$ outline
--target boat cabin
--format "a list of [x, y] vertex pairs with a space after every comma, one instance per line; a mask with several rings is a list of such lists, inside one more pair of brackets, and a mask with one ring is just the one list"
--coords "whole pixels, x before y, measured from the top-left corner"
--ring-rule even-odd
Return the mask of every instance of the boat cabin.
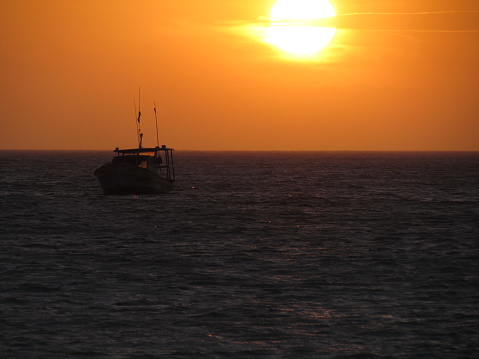
[[147, 169], [152, 172], [156, 173], [158, 172], [169, 180], [174, 182], [175, 178], [173, 156], [173, 149], [163, 145], [162, 147], [127, 149], [121, 150], [117, 147], [114, 151], [118, 154], [113, 159], [113, 163], [121, 163], [130, 164], [138, 167]]

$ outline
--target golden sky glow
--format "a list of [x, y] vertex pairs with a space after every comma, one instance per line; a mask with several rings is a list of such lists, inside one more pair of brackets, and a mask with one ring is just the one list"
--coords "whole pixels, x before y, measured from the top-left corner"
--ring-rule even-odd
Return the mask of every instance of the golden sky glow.
[[[144, 145], [156, 145], [153, 101], [157, 104], [161, 142], [180, 150], [479, 150], [479, 2], [466, 0], [329, 0], [336, 14], [332, 16], [323, 8], [307, 12], [315, 16], [304, 16], [295, 8], [282, 12], [291, 15], [271, 15], [276, 2], [271, 0], [21, 0], [2, 0], [0, 4], [0, 149], [109, 149], [136, 145], [134, 101], [141, 85]], [[292, 37], [292, 44], [307, 47], [294, 54], [283, 46]], [[313, 35], [293, 34], [309, 27]], [[307, 48], [323, 40], [325, 46]], [[279, 36], [267, 32], [278, 28]], [[280, 33], [293, 28], [288, 36]]]

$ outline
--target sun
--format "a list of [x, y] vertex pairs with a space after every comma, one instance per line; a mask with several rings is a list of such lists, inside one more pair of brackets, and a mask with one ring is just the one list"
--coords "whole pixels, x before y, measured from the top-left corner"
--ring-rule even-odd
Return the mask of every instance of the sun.
[[270, 25], [266, 32], [265, 41], [273, 45], [290, 54], [297, 56], [308, 56], [315, 55], [327, 45], [333, 38], [337, 29], [315, 26], [310, 23], [317, 19], [336, 16], [334, 8], [328, 0], [278, 0], [272, 8], [270, 12]]

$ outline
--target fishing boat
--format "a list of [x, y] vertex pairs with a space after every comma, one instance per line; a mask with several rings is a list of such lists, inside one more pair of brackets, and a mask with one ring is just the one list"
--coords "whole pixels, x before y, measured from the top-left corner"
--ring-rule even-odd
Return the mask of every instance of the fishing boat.
[[175, 179], [173, 163], [173, 149], [163, 145], [162, 147], [147, 148], [123, 149], [116, 148], [114, 151], [118, 154], [112, 158], [112, 162], [105, 164], [96, 170], [94, 174], [98, 179], [105, 194], [133, 194], [156, 193], [167, 193], [173, 189]]
[[111, 162], [103, 165], [93, 172], [98, 179], [105, 194], [138, 194], [155, 193], [157, 194], [170, 192], [174, 187], [175, 178], [173, 156], [174, 149], [166, 147], [165, 145], [159, 146], [158, 135], [158, 121], [156, 115], [156, 103], [154, 109], [156, 122], [157, 136], [157, 147], [142, 148], [143, 133], [141, 133], [140, 124], [141, 111], [138, 111], [137, 125], [138, 139], [138, 148], [126, 149], [119, 149], [118, 147], [113, 151], [116, 153]]

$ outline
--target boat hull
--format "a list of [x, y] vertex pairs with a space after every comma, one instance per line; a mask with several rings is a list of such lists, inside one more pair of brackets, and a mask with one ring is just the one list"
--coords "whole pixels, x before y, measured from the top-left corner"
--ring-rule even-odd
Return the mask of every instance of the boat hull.
[[167, 193], [172, 190], [174, 186], [173, 182], [157, 175], [147, 169], [124, 163], [111, 163], [102, 166], [95, 171], [94, 174], [98, 179], [105, 194], [135, 194], [158, 193]]

